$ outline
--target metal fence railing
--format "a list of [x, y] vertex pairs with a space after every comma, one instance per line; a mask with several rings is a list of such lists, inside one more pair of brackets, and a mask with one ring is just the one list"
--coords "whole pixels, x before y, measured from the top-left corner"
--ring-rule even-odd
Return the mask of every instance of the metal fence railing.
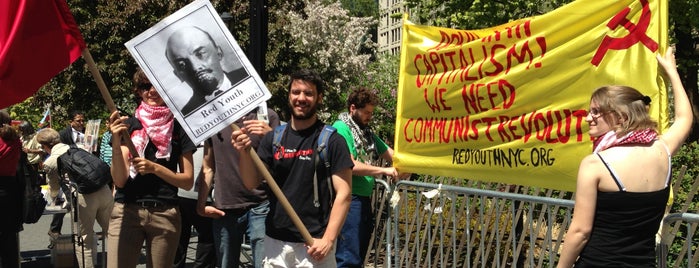
[[[391, 185], [382, 180], [378, 180], [372, 197], [375, 220], [374, 230], [365, 262], [365, 267], [554, 267], [558, 259], [565, 233], [571, 221], [574, 201], [570, 200], [572, 193], [552, 190], [544, 190], [493, 183], [465, 183], [461, 185], [445, 185], [434, 183], [404, 181]], [[671, 213], [664, 218], [658, 248], [658, 267], [699, 267], [699, 214], [689, 213]]]
[[[699, 235], [696, 230], [699, 224], [699, 214], [689, 213], [673, 213], [666, 216], [663, 220], [660, 243], [658, 247], [658, 267], [698, 267], [699, 263]], [[670, 250], [673, 245], [677, 245], [679, 247], [670, 254]]]
[[572, 217], [573, 201], [564, 199], [501, 191], [408, 181], [402, 181], [395, 185], [393, 194], [401, 197], [393, 206], [389, 236], [392, 241], [392, 249], [389, 248], [384, 267], [554, 267], [565, 231]]

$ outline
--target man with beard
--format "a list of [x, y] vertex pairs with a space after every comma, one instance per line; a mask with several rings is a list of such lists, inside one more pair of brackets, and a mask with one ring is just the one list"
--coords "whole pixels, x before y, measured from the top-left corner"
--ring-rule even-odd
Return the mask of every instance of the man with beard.
[[[319, 148], [317, 142], [321, 133], [327, 126], [317, 118], [317, 110], [322, 100], [324, 84], [318, 75], [308, 70], [302, 70], [291, 75], [288, 99], [292, 117], [278, 142], [273, 142], [274, 132], [267, 133], [261, 140], [257, 149], [257, 154], [270, 170], [281, 190], [313, 238], [312, 245], [306, 245], [301, 234], [285, 211], [275, 195], [269, 194], [270, 210], [266, 219], [265, 256], [263, 262], [263, 267], [335, 267], [336, 263], [334, 256], [336, 239], [344, 222], [350, 204], [351, 188], [351, 172], [353, 164], [347, 147], [342, 137], [333, 131], [328, 140], [327, 147]], [[246, 129], [233, 131], [231, 138], [233, 146], [240, 151], [239, 164], [239, 172], [246, 188], [253, 189], [263, 182], [248, 150], [251, 148], [251, 139]], [[319, 149], [327, 150], [327, 158], [330, 163], [329, 167], [316, 161]]]
[[[349, 212], [337, 242], [336, 258], [338, 267], [363, 267], [364, 258], [368, 249], [368, 244], [373, 227], [374, 219], [371, 206], [371, 197], [375, 182], [374, 176], [388, 176], [394, 179], [398, 179], [399, 175], [395, 168], [390, 166], [383, 167], [382, 160], [392, 163], [393, 150], [384, 143], [378, 136], [374, 134], [369, 126], [375, 107], [378, 102], [376, 94], [368, 89], [360, 87], [349, 94], [347, 103], [349, 111], [340, 114], [337, 121], [333, 125], [344, 138], [350, 151], [354, 165], [352, 172], [352, 197]], [[402, 177], [410, 174], [401, 174]]]
[[166, 56], [171, 65], [174, 69], [174, 74], [181, 80], [187, 83], [192, 90], [192, 96], [181, 110], [184, 115], [187, 115], [215, 97], [231, 88], [236, 84], [248, 76], [247, 72], [241, 67], [229, 72], [224, 72], [221, 62], [223, 59], [223, 51], [215, 42], [209, 33], [197, 27], [192, 26], [188, 26], [179, 29], [172, 33], [168, 39], [167, 43]]

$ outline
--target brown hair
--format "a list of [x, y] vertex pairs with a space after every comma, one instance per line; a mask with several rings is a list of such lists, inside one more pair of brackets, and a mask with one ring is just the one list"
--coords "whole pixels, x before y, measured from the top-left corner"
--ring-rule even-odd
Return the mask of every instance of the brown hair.
[[51, 147], [61, 142], [60, 139], [59, 133], [55, 130], [51, 128], [45, 128], [41, 130], [36, 134], [36, 139], [38, 143]]
[[148, 78], [141, 68], [139, 66], [133, 76], [132, 82], [133, 82], [132, 88], [131, 90], [137, 100], [141, 100], [140, 91], [140, 87], [141, 87], [146, 84], [151, 84]]
[[14, 140], [19, 139], [19, 133], [15, 129], [11, 127], [11, 121], [12, 121], [10, 116], [6, 109], [1, 109], [0, 112], [0, 137], [4, 140]]
[[354, 105], [356, 109], [360, 109], [365, 107], [367, 105], [371, 105], [376, 106], [378, 103], [378, 98], [375, 92], [364, 87], [360, 87], [352, 91], [348, 97], [347, 104], [348, 110], [351, 105]]
[[598, 88], [594, 91], [590, 99], [598, 105], [604, 119], [612, 125], [619, 123], [615, 130], [618, 138], [632, 131], [642, 129], [653, 129], [657, 131], [658, 125], [650, 116], [648, 112], [650, 105], [650, 99], [632, 87], [615, 85], [609, 85]]

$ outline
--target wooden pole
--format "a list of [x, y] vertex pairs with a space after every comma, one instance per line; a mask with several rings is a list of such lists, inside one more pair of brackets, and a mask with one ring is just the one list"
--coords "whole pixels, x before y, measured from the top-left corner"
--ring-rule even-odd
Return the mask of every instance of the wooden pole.
[[[299, 217], [293, 209], [288, 200], [284, 195], [280, 188], [267, 169], [262, 161], [257, 154], [255, 150], [249, 149], [248, 151], [253, 161], [255, 166], [265, 179], [269, 187], [277, 198], [280, 203], [285, 211], [291, 219], [296, 228], [298, 229], [302, 236], [308, 246], [313, 246], [313, 239], [307, 229], [303, 224]], [[230, 124], [234, 131], [241, 129], [235, 124]]]
[[[82, 56], [85, 60], [87, 62], [88, 68], [92, 75], [98, 87], [103, 98], [106, 103], [109, 110], [110, 114], [117, 110], [115, 103], [114, 103], [103, 79], [87, 47], [82, 52]], [[139, 156], [138, 152], [133, 144], [130, 138], [124, 138], [125, 144], [129, 150], [132, 156], [137, 157]], [[124, 131], [123, 130], [122, 137], [129, 137], [129, 134]]]

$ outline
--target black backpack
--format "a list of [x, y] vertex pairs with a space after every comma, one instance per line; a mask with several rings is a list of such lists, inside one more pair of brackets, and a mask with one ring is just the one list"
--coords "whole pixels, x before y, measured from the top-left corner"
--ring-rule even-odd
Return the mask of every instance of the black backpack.
[[47, 202], [42, 193], [39, 178], [39, 173], [28, 163], [26, 155], [23, 151], [21, 154], [17, 171], [17, 175], [19, 179], [24, 181], [25, 187], [23, 210], [23, 223], [32, 224], [38, 222], [44, 211], [47, 204]]
[[95, 192], [108, 183], [112, 181], [110, 168], [106, 163], [96, 156], [85, 150], [79, 148], [75, 145], [70, 145], [70, 148], [62, 155], [58, 157], [58, 167], [60, 171], [68, 173], [69, 179], [77, 185], [78, 192], [82, 194], [89, 194]]

